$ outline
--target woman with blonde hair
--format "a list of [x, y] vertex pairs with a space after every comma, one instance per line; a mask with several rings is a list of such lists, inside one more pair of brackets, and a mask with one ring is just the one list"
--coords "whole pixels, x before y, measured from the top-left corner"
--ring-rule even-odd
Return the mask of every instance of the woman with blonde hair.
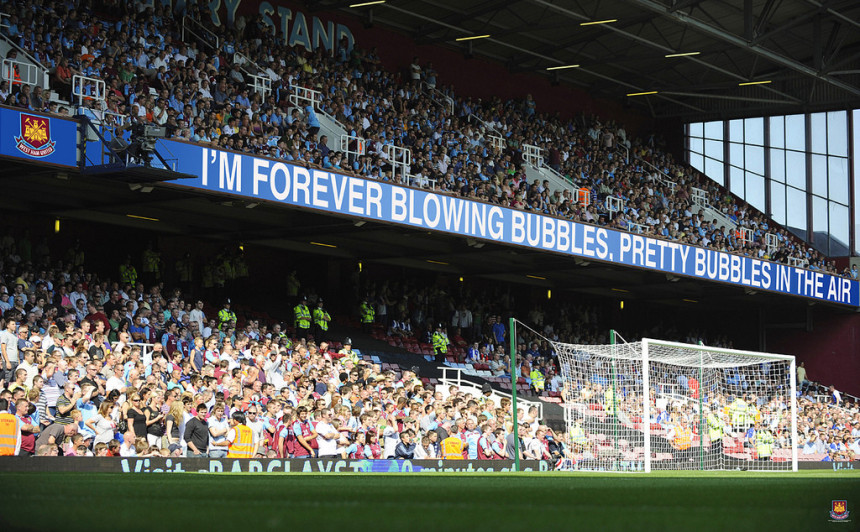
[[165, 432], [168, 442], [168, 446], [171, 444], [179, 444], [182, 440], [182, 436], [180, 428], [184, 425], [183, 420], [184, 407], [183, 406], [183, 401], [179, 400], [175, 400], [170, 405], [170, 409], [167, 414], [166, 419], [166, 428]]

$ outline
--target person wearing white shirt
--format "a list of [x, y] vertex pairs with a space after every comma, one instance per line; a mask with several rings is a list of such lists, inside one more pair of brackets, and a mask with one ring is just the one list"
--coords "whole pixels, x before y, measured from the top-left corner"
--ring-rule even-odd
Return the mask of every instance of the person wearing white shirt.
[[333, 417], [331, 409], [326, 408], [321, 411], [318, 417], [316, 426], [318, 449], [318, 456], [321, 458], [327, 456], [333, 456], [337, 454], [337, 443], [339, 436], [339, 432], [330, 424]]

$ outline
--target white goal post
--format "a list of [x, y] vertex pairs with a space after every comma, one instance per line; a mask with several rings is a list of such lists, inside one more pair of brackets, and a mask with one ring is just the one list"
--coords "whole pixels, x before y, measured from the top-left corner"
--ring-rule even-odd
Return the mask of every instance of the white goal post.
[[563, 469], [602, 471], [710, 470], [797, 471], [797, 449], [795, 361], [793, 356], [738, 350], [649, 339], [636, 342], [601, 345], [582, 345], [553, 342], [560, 362], [567, 437], [571, 451], [562, 465]]

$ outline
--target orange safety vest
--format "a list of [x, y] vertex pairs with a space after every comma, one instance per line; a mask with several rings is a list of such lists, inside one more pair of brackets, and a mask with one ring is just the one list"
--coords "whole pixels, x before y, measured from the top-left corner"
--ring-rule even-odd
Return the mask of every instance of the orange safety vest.
[[14, 456], [20, 435], [20, 423], [16, 416], [8, 413], [0, 413], [0, 456]]
[[679, 450], [684, 450], [689, 449], [692, 445], [692, 433], [689, 428], [685, 428], [678, 426], [675, 431], [673, 442], [673, 446]]
[[228, 450], [227, 458], [251, 458], [255, 455], [255, 450], [253, 446], [253, 437], [251, 429], [245, 425], [239, 424], [234, 427], [236, 435], [234, 441], [230, 443]]
[[457, 437], [452, 435], [445, 439], [443, 441], [441, 445], [442, 449], [442, 459], [463, 459], [463, 442]]

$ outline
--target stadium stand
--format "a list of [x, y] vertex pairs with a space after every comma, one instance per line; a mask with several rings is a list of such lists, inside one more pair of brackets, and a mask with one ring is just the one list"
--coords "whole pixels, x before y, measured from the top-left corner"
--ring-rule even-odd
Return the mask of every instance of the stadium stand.
[[[180, 290], [163, 291], [159, 283], [117, 282], [87, 270], [84, 251], [75, 245], [55, 253], [42, 241], [33, 247], [27, 235], [8, 232], [0, 241], [2, 262], [0, 292], [4, 380], [0, 394], [24, 427], [21, 454], [136, 456], [175, 455], [222, 457], [227, 449], [218, 447], [232, 413], [242, 411], [252, 432], [255, 455], [264, 456], [443, 457], [441, 443], [452, 433], [467, 444], [462, 457], [503, 458], [511, 429], [510, 366], [500, 308], [516, 308], [515, 303], [481, 294], [461, 300], [429, 285], [388, 283], [368, 285], [368, 300], [385, 320], [374, 323], [364, 344], [391, 348], [356, 349], [341, 342], [304, 341], [294, 336], [293, 316], [280, 320], [242, 304], [208, 304]], [[551, 459], [557, 464], [586, 464], [606, 451], [606, 432], [564, 433], [541, 423], [543, 405], [559, 404], [571, 394], [588, 405], [585, 414], [599, 420], [605, 416], [604, 396], [597, 380], [574, 390], [560, 385], [557, 358], [550, 344], [534, 332], [522, 331], [517, 340], [517, 390], [523, 397], [518, 414], [524, 457]], [[843, 400], [840, 394], [807, 381], [800, 391], [798, 430], [803, 437], [800, 460], [855, 460], [860, 434], [860, 414], [855, 397]], [[601, 342], [601, 324], [594, 308], [569, 306], [546, 312], [539, 307], [517, 310], [550, 339]], [[737, 422], [723, 443], [726, 456], [740, 461], [757, 459], [750, 427]], [[446, 316], [443, 329], [453, 330], [443, 376], [424, 375], [436, 358], [430, 338], [436, 316]], [[649, 424], [653, 435], [664, 436], [677, 417], [692, 414], [684, 399], [692, 389], [679, 389], [678, 402], [655, 412]], [[785, 421], [767, 418], [767, 397], [762, 396], [750, 418], [774, 424], [776, 443], [772, 460], [786, 460]], [[644, 430], [642, 420], [632, 415], [624, 428], [630, 436], [621, 451], [625, 459], [637, 460], [644, 450], [634, 444], [636, 431]], [[664, 331], [665, 336], [693, 341], [708, 338], [701, 332]], [[656, 448], [656, 461], [677, 460], [669, 445]], [[359, 316], [337, 318], [349, 329], [359, 332]], [[546, 381], [546, 390], [533, 390], [534, 370]], [[128, 275], [132, 263], [116, 264], [117, 275]], [[53, 256], [69, 257], [72, 267], [50, 261]], [[311, 449], [300, 448], [300, 434]], [[729, 345], [724, 337], [710, 341]]]
[[[539, 405], [565, 401], [552, 346], [531, 333], [517, 339], [517, 391], [538, 397], [540, 402], [515, 414], [502, 390], [512, 388], [502, 317], [514, 306], [506, 302], [481, 308], [473, 301], [457, 302], [429, 287], [368, 287], [379, 321], [369, 336], [397, 350], [422, 356], [427, 366], [439, 357], [433, 337], [436, 321], [451, 331], [441, 364], [500, 390], [466, 392], [442, 378], [423, 377], [389, 354], [299, 339], [293, 321], [225, 302], [227, 283], [248, 277], [241, 254], [226, 252], [209, 260], [199, 295], [188, 285], [169, 293], [158, 284], [158, 254], [147, 248], [139, 276], [131, 261], [116, 265], [117, 278], [107, 279], [87, 270], [83, 250], [70, 249], [65, 265], [49, 261], [50, 250], [11, 233], [0, 241], [3, 380], [1, 395], [23, 426], [22, 454], [79, 456], [226, 455], [230, 415], [243, 411], [252, 433], [252, 456], [445, 457], [442, 444], [452, 433], [465, 444], [463, 458], [505, 458], [513, 422], [520, 424], [525, 458], [584, 461], [600, 453], [605, 434], [558, 434], [541, 422]], [[129, 129], [135, 122], [164, 126], [169, 137], [298, 162], [708, 247], [838, 273], [830, 262], [758, 212], [662, 151], [657, 139], [630, 139], [622, 125], [582, 115], [571, 121], [537, 113], [535, 101], [480, 101], [437, 86], [431, 67], [415, 83], [381, 68], [377, 51], [341, 47], [333, 57], [288, 47], [273, 37], [259, 19], [250, 21], [241, 33], [223, 30], [216, 50], [201, 39], [182, 41], [180, 24], [160, 6], [118, 17], [75, 6], [5, 1], [0, 32], [12, 46], [5, 58], [15, 61], [18, 49], [34, 58], [51, 75], [48, 87], [25, 81], [0, 84], [1, 103], [30, 110], [82, 115], [103, 127]], [[836, 394], [820, 396], [801, 396], [799, 428], [803, 436], [802, 460], [854, 460], [859, 452], [860, 420], [856, 400], [847, 407]], [[601, 344], [601, 327], [588, 308], [561, 308], [548, 320], [534, 307], [527, 320], [552, 339]], [[748, 431], [735, 426], [723, 449], [736, 459], [753, 459]], [[590, 415], [601, 416], [603, 397], [588, 385], [575, 392], [592, 396]], [[649, 431], [662, 432], [661, 417], [682, 414], [664, 409], [649, 421]], [[782, 429], [772, 460], [785, 459]], [[634, 460], [643, 449], [626, 445], [625, 456]], [[196, 6], [187, 14], [193, 21], [204, 18]], [[673, 452], [659, 452], [656, 459], [674, 460]], [[714, 345], [730, 345], [728, 339], [711, 337]], [[342, 138], [326, 138], [325, 131], [342, 132]], [[544, 379], [545, 389], [536, 389], [534, 378]], [[641, 418], [628, 429], [644, 430]]]
[[[82, 6], [35, 10], [30, 3], [6, 3], [0, 7], [8, 15], [0, 31], [10, 43], [35, 59], [50, 76], [49, 97], [38, 84], [20, 83], [0, 91], [5, 104], [29, 109], [83, 115], [102, 127], [121, 127], [127, 138], [134, 123], [164, 126], [168, 136], [419, 187], [715, 249], [850, 276], [851, 270], [837, 272], [834, 264], [771, 220], [661, 149], [659, 139], [630, 139], [623, 125], [582, 115], [571, 121], [539, 113], [531, 96], [521, 101], [485, 101], [457, 95], [451, 87], [436, 87], [436, 72], [429, 64], [415, 81], [382, 69], [377, 51], [341, 46], [333, 56], [284, 45], [257, 16], [240, 31], [223, 29], [204, 38], [183, 33], [180, 21], [160, 5], [124, 15], [99, 13]], [[205, 20], [207, 11], [191, 4], [181, 22]]]

